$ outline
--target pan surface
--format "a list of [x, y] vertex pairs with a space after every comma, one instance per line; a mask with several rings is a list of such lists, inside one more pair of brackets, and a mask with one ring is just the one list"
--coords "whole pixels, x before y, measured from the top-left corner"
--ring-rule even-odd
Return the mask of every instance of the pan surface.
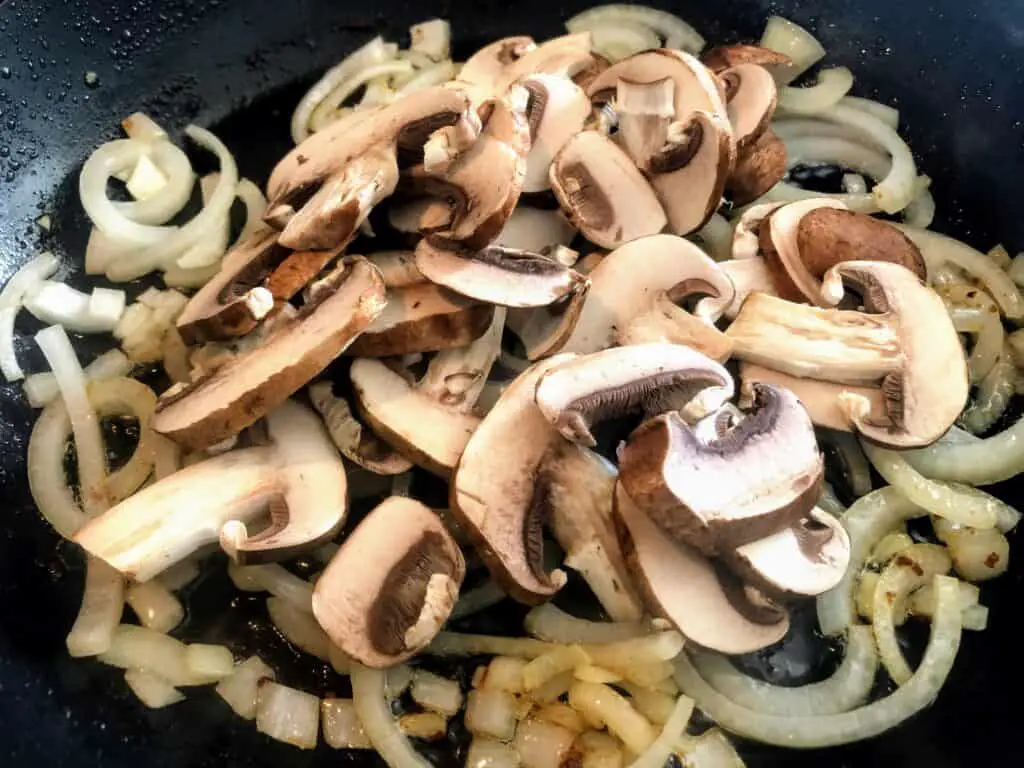
[[[458, 54], [504, 34], [530, 34], [540, 39], [560, 33], [563, 20], [589, 3], [493, 2], [422, 4], [384, 0], [371, 7], [323, 0], [284, 3], [267, 0], [93, 0], [0, 3], [0, 283], [38, 250], [51, 249], [80, 261], [89, 227], [77, 199], [77, 171], [92, 147], [115, 136], [120, 118], [144, 109], [175, 132], [191, 121], [214, 128], [236, 153], [242, 174], [260, 181], [289, 144], [286, 123], [297, 98], [319, 72], [376, 33], [400, 40], [409, 24], [437, 15], [452, 20]], [[828, 63], [850, 66], [858, 78], [855, 92], [899, 107], [908, 140], [931, 176], [940, 214], [939, 228], [985, 249], [1001, 240], [1012, 253], [1024, 246], [1024, 223], [1019, 202], [1024, 191], [1023, 104], [1018, 97], [1024, 84], [1024, 9], [1008, 1], [895, 3], [885, 0], [820, 0], [816, 3], [739, 0], [729, 3], [676, 3], [671, 6], [713, 42], [757, 39], [766, 16], [778, 12], [812, 28], [828, 49]], [[305, 753], [271, 742], [234, 716], [210, 691], [196, 692], [184, 703], [162, 711], [147, 711], [128, 695], [119, 671], [66, 657], [63, 640], [77, 610], [82, 578], [80, 557], [43, 525], [31, 504], [25, 476], [25, 448], [32, 415], [17, 386], [3, 386], [0, 393], [0, 764], [6, 766], [298, 766], [380, 762], [357, 753]], [[1024, 677], [1017, 653], [1021, 569], [1014, 556], [1010, 573], [981, 591], [992, 612], [989, 630], [966, 636], [951, 679], [936, 706], [904, 727], [872, 741], [826, 752], [798, 753], [750, 746], [743, 749], [749, 765], [881, 766], [896, 765], [963, 766], [1017, 753], [1015, 735]], [[270, 649], [284, 681], [322, 693], [343, 684], [327, 670], [288, 659], [288, 650], [261, 619], [262, 599], [237, 597], [221, 571], [206, 576], [188, 605], [191, 620], [185, 638], [231, 643], [236, 652]], [[796, 681], [822, 675], [824, 646], [793, 648], [755, 662], [762, 674]], [[110, 343], [93, 340], [81, 343], [83, 362]], [[999, 489], [1004, 499], [1021, 504], [1021, 483]], [[17, 330], [29, 335], [39, 328], [23, 312]], [[46, 234], [33, 222], [46, 212], [55, 226]], [[43, 367], [25, 344], [30, 371]], [[86, 86], [86, 73], [96, 73], [98, 84]]]

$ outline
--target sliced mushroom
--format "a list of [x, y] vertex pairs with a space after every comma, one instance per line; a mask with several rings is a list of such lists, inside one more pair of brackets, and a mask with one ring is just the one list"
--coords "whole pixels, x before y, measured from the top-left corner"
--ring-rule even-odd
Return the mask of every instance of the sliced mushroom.
[[[75, 541], [87, 551], [137, 581], [147, 581], [228, 532], [228, 553], [240, 562], [256, 562], [288, 558], [333, 536], [344, 520], [347, 511], [345, 468], [315, 415], [296, 403], [286, 402], [269, 417], [268, 428], [271, 445], [233, 450], [191, 465], [143, 489], [91, 521], [76, 534]], [[253, 537], [241, 536], [246, 526], [265, 517], [269, 509], [272, 525]]]
[[323, 419], [332, 441], [345, 458], [373, 473], [387, 476], [401, 474], [410, 470], [413, 464], [395, 451], [358, 420], [352, 412], [346, 399], [333, 395], [331, 382], [323, 381], [313, 384], [308, 391], [311, 402]]
[[430, 236], [422, 239], [416, 249], [416, 267], [432, 282], [476, 300], [507, 307], [537, 307], [551, 304], [582, 289], [587, 282], [586, 278], [547, 255], [510, 249], [499, 246], [488, 246], [475, 251], [446, 247]]
[[748, 44], [734, 44], [714, 48], [702, 55], [701, 60], [706, 67], [716, 74], [733, 67], [749, 64], [758, 65], [769, 69], [788, 66], [792, 63], [790, 58], [784, 54], [759, 46]]
[[734, 206], [742, 206], [760, 198], [784, 178], [787, 171], [787, 151], [785, 145], [773, 131], [766, 130], [750, 143], [739, 156], [727, 183], [726, 187]]
[[[718, 263], [719, 269], [726, 274], [732, 284], [734, 292], [732, 301], [727, 305], [722, 313], [727, 319], [734, 320], [746, 300], [752, 293], [761, 293], [771, 296], [776, 296], [775, 289], [770, 270], [762, 257], [761, 256], [732, 260]], [[704, 303], [709, 300], [705, 299], [697, 304], [698, 313], [701, 313]]]
[[711, 562], [695, 549], [672, 540], [633, 502], [619, 482], [615, 496], [615, 514], [622, 527], [622, 541], [627, 560], [643, 591], [648, 606], [653, 613], [668, 620], [689, 640], [706, 648], [729, 654], [749, 653], [777, 643], [784, 637], [789, 628], [788, 616], [783, 612], [781, 619], [773, 624], [758, 623], [750, 620], [734, 608]]
[[435, 198], [423, 197], [392, 206], [388, 212], [389, 224], [397, 231], [408, 234], [426, 234], [448, 228], [453, 223], [454, 215], [453, 207], [448, 201]]
[[191, 450], [198, 450], [225, 440], [255, 422], [319, 373], [334, 359], [368, 326], [384, 308], [384, 286], [379, 274], [365, 259], [356, 257], [346, 260], [318, 284], [318, 289], [295, 319], [287, 321], [259, 347], [239, 355], [206, 377], [182, 388], [169, 390], [160, 400], [152, 422], [152, 428]]
[[675, 89], [673, 80], [669, 78], [648, 83], [637, 83], [621, 77], [617, 82], [615, 109], [618, 120], [618, 129], [614, 139], [620, 143], [639, 168], [648, 168], [652, 157], [660, 152], [666, 142], [669, 126], [675, 115], [674, 95]]
[[313, 611], [315, 618], [334, 643], [347, 655], [370, 667], [386, 668], [404, 661], [428, 645], [446, 622], [456, 601], [465, 573], [465, 564], [460, 549], [436, 513], [415, 500], [393, 496], [381, 503], [351, 533], [316, 583], [313, 595]]
[[539, 74], [548, 74], [574, 78], [597, 68], [599, 63], [591, 52], [590, 33], [563, 35], [538, 45], [530, 37], [515, 37], [505, 38], [482, 48], [469, 58], [459, 73], [459, 82], [469, 83], [469, 89], [478, 103], [491, 98], [501, 98], [511, 84], [522, 77]]
[[671, 235], [656, 235], [636, 240], [617, 249], [600, 260], [589, 275], [591, 284], [590, 292], [574, 331], [564, 346], [563, 351], [585, 354], [598, 351], [611, 346], [619, 330], [625, 328], [631, 319], [648, 310], [651, 302], [658, 292], [686, 285], [687, 292], [703, 292], [714, 298], [702, 302], [698, 315], [710, 321], [716, 320], [733, 299], [734, 289], [732, 281], [699, 247], [682, 238]]
[[550, 356], [560, 351], [570, 337], [582, 313], [590, 287], [590, 282], [582, 282], [578, 289], [567, 296], [547, 306], [533, 309], [509, 310], [507, 326], [519, 339], [523, 346], [528, 360], [533, 361]]
[[737, 424], [733, 422], [734, 412], [724, 409], [708, 416], [691, 429], [678, 413], [667, 413], [645, 422], [630, 437], [620, 453], [620, 483], [635, 503], [672, 537], [711, 555], [763, 538], [790, 525], [808, 513], [818, 498], [824, 467], [809, 417], [793, 393], [767, 385], [755, 385], [752, 407]]
[[525, 54], [536, 49], [536, 45], [532, 37], [520, 36], [500, 39], [480, 49], [467, 60], [459, 72], [458, 82], [467, 84], [478, 102], [502, 96], [510, 79], [511, 66]]
[[725, 87], [727, 110], [738, 152], [742, 156], [745, 149], [764, 134], [775, 112], [777, 101], [777, 90], [775, 81], [770, 73], [763, 67], [756, 64], [749, 63], [736, 65], [721, 72], [719, 76]]
[[593, 448], [596, 443], [590, 429], [595, 423], [610, 418], [637, 413], [652, 416], [671, 410], [678, 410], [698, 396], [708, 410], [716, 410], [733, 396], [733, 383], [730, 375], [722, 366], [690, 348], [671, 344], [643, 344], [609, 349], [572, 359], [551, 368], [540, 378], [536, 391], [536, 403], [542, 414], [564, 438]]
[[549, 598], [567, 582], [563, 571], [545, 572], [543, 562], [543, 520], [540, 515], [542, 510], [534, 506], [536, 475], [549, 446], [561, 439], [536, 407], [534, 397], [537, 382], [546, 371], [571, 358], [558, 355], [535, 364], [522, 373], [502, 395], [470, 439], [456, 469], [450, 492], [451, 508], [472, 538], [492, 574], [515, 599], [528, 603], [537, 603]]
[[491, 369], [501, 350], [501, 342], [505, 324], [506, 308], [496, 307], [488, 328], [478, 339], [463, 347], [441, 351], [430, 360], [425, 374], [417, 386], [418, 391], [442, 404], [468, 413], [472, 411], [482, 393]]
[[608, 137], [596, 131], [585, 131], [576, 134], [563, 145], [550, 167], [551, 187], [561, 206], [572, 222], [589, 240], [604, 247], [614, 248], [633, 240], [660, 232], [667, 223], [665, 213], [650, 185], [626, 154]]
[[725, 553], [723, 558], [736, 573], [769, 595], [777, 595], [784, 598], [817, 596], [835, 587], [846, 573], [850, 558], [850, 541], [847, 532], [837, 519], [816, 507], [806, 516], [788, 528]]
[[532, 49], [524, 52], [511, 66], [508, 73], [509, 83], [526, 76], [540, 74], [558, 75], [569, 78], [577, 79], [601, 67], [597, 57], [592, 53], [591, 34], [587, 32], [563, 35], [544, 42]]
[[385, 286], [390, 289], [398, 289], [428, 282], [415, 266], [415, 254], [411, 251], [383, 251], [371, 254], [368, 258], [381, 274]]
[[403, 288], [388, 290], [385, 295], [386, 303], [384, 309], [352, 344], [345, 354], [358, 357], [384, 357], [434, 351], [467, 345], [483, 334], [489, 327], [494, 310], [492, 306], [471, 301], [431, 283], [420, 283]]
[[743, 212], [735, 226], [733, 236], [731, 256], [733, 260], [753, 259], [761, 256], [759, 234], [762, 225], [770, 215], [785, 204], [781, 202], [772, 202], [751, 206]]
[[363, 358], [353, 361], [350, 376], [360, 412], [376, 434], [417, 465], [443, 477], [448, 477], [457, 463], [469, 439], [479, 424], [479, 419], [454, 407], [446, 406], [416, 388], [414, 384], [379, 360]]
[[582, 130], [585, 122], [591, 113], [591, 104], [585, 93], [567, 77], [548, 74], [535, 74], [518, 82], [529, 92], [527, 111], [531, 140], [522, 191], [529, 193], [542, 192], [550, 187], [549, 169], [556, 154], [571, 137]]
[[692, 315], [676, 303], [681, 299], [674, 297], [672, 291], [660, 291], [656, 295], [649, 309], [631, 319], [626, 326], [617, 333], [616, 342], [622, 346], [655, 343], [682, 345], [689, 347], [719, 363], [727, 362], [732, 353], [732, 341], [714, 326]]
[[557, 440], [549, 449], [539, 468], [533, 504], [541, 518], [547, 520], [557, 542], [566, 553], [565, 565], [580, 573], [612, 621], [638, 621], [643, 617], [644, 609], [617, 538], [612, 513], [616, 469], [600, 456], [582, 447]]

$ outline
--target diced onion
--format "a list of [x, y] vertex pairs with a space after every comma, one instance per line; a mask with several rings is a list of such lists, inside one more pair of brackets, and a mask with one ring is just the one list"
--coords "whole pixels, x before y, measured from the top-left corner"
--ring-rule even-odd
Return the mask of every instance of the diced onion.
[[60, 259], [50, 252], [43, 252], [18, 269], [13, 275], [7, 279], [0, 294], [0, 309], [16, 308], [21, 306], [26, 295], [33, 290], [43, 281], [51, 277], [57, 270], [60, 265]]
[[782, 17], [773, 16], [768, 19], [759, 46], [784, 54], [792, 60], [790, 66], [774, 68], [773, 74], [780, 85], [787, 85], [797, 78], [825, 56], [825, 50], [816, 38], [804, 28]]
[[548, 704], [558, 700], [571, 689], [571, 686], [576, 682], [575, 671], [567, 671], [552, 678], [547, 682], [532, 692], [531, 698], [539, 704]]
[[280, 565], [272, 564], [240, 566], [233, 562], [229, 564], [229, 575], [236, 587], [244, 591], [265, 591], [290, 603], [295, 607], [307, 613], [312, 613], [312, 601], [313, 585], [292, 574]]
[[312, 614], [298, 608], [290, 601], [277, 597], [269, 597], [266, 602], [268, 612], [272, 622], [287, 640], [300, 649], [324, 661], [328, 661], [331, 641]]
[[175, 564], [158, 575], [154, 580], [158, 582], [165, 588], [173, 592], [180, 590], [196, 579], [200, 573], [199, 563], [194, 559], [185, 559]]
[[572, 731], [554, 723], [534, 718], [527, 718], [519, 725], [515, 735], [514, 745], [519, 754], [523, 768], [559, 768], [571, 750], [575, 735]]
[[129, 586], [125, 599], [144, 627], [163, 633], [168, 633], [184, 619], [184, 608], [174, 594], [158, 581], [150, 581], [143, 583], [136, 583]]
[[124, 578], [119, 572], [100, 559], [89, 556], [86, 560], [86, 573], [83, 597], [77, 618], [65, 641], [68, 651], [72, 657], [96, 656], [107, 652], [111, 646], [123, 612], [124, 598]]
[[275, 680], [275, 672], [257, 656], [252, 656], [235, 668], [231, 675], [223, 679], [216, 687], [216, 693], [241, 717], [247, 720], [252, 720], [256, 718], [259, 682], [263, 680]]
[[230, 650], [224, 646], [211, 644], [193, 643], [186, 646], [185, 657], [185, 663], [189, 673], [194, 679], [202, 679], [212, 682], [222, 680], [232, 675], [235, 668], [234, 658]]
[[416, 752], [406, 736], [402, 733], [392, 714], [389, 702], [385, 694], [385, 671], [368, 668], [353, 662], [351, 674], [354, 706], [368, 738], [373, 746], [390, 768], [431, 768], [431, 764]]
[[125, 183], [128, 193], [137, 201], [143, 201], [156, 195], [167, 185], [168, 181], [164, 174], [147, 155], [142, 155]]
[[520, 658], [505, 656], [495, 656], [486, 668], [486, 672], [479, 687], [496, 689], [514, 693], [520, 693], [524, 691], [523, 670], [527, 662]]
[[706, 41], [693, 27], [677, 16], [648, 6], [625, 4], [609, 4], [591, 8], [569, 19], [566, 23], [567, 30], [571, 33], [580, 33], [589, 31], [597, 27], [614, 26], [620, 22], [639, 24], [651, 28], [663, 38], [665, 48], [682, 50], [695, 55], [701, 53]]
[[426, 709], [448, 716], [454, 716], [462, 706], [463, 700], [462, 692], [458, 682], [436, 675], [425, 670], [416, 670], [413, 675], [411, 693], [412, 699]]
[[947, 545], [957, 573], [968, 581], [977, 582], [989, 580], [1005, 573], [1009, 564], [1010, 547], [1007, 538], [997, 529], [980, 530], [963, 526], [959, 526], [938, 518], [933, 518], [933, 526], [938, 538]]
[[126, 183], [128, 190], [135, 199], [128, 202], [113, 202], [112, 206], [117, 213], [138, 224], [149, 225], [164, 224], [184, 208], [190, 198], [195, 179], [191, 164], [185, 152], [165, 138], [161, 141], [150, 143], [147, 149], [140, 152]]
[[508, 692], [494, 688], [484, 688], [471, 691], [468, 696], [465, 717], [466, 727], [475, 735], [492, 737], [502, 741], [511, 740], [515, 733], [516, 721], [516, 698]]
[[86, 514], [95, 515], [105, 510], [108, 505], [105, 489], [106, 462], [99, 420], [88, 399], [84, 374], [69, 340], [63, 328], [59, 326], [51, 326], [36, 334], [35, 338], [55, 376], [70, 418], [78, 462], [78, 469], [81, 493]]
[[745, 764], [736, 751], [735, 747], [721, 730], [717, 728], [713, 728], [703, 733], [699, 738], [681, 740], [681, 753], [685, 758], [686, 768], [745, 768]]
[[484, 737], [474, 737], [465, 759], [464, 768], [518, 768], [520, 762], [519, 755], [515, 748], [496, 740]]
[[[84, 374], [89, 382], [105, 379], [128, 376], [134, 365], [120, 349], [112, 349], [100, 355], [84, 368]], [[23, 388], [31, 406], [35, 408], [42, 408], [59, 395], [59, 390], [56, 379], [52, 373], [45, 372], [28, 376], [24, 381]]]
[[676, 661], [676, 678], [684, 692], [693, 697], [700, 709], [724, 728], [743, 737], [766, 743], [793, 748], [818, 748], [839, 745], [873, 737], [903, 722], [932, 703], [936, 698], [951, 670], [959, 647], [961, 635], [961, 617], [956, 580], [948, 577], [936, 576], [937, 605], [929, 642], [921, 663], [911, 679], [887, 697], [847, 713], [811, 716], [782, 716], [759, 713], [739, 706], [712, 688], [700, 675], [684, 653]]
[[646, 688], [630, 683], [620, 684], [627, 692], [634, 707], [654, 725], [664, 725], [671, 716], [676, 703], [676, 697], [667, 693]]
[[130, 669], [125, 672], [124, 678], [127, 684], [138, 699], [150, 709], [160, 709], [183, 701], [185, 697], [181, 692], [156, 674], [136, 669]]
[[326, 698], [321, 701], [321, 718], [324, 741], [331, 747], [335, 749], [372, 749], [372, 745], [356, 713], [353, 701], [349, 699]]
[[418, 712], [402, 715], [399, 720], [399, 726], [403, 733], [410, 737], [430, 741], [434, 741], [444, 738], [447, 732], [447, 720], [441, 715], [435, 712]]
[[564, 645], [556, 648], [550, 652], [531, 660], [523, 669], [524, 688], [528, 691], [538, 688], [553, 677], [564, 672], [582, 666], [590, 665], [590, 658], [579, 645]]
[[606, 683], [604, 684], [622, 682], [622, 675], [595, 665], [589, 664], [575, 667], [572, 671], [575, 679], [587, 682]]
[[686, 696], [680, 696], [677, 700], [671, 715], [665, 723], [661, 733], [648, 748], [630, 764], [630, 768], [662, 768], [671, 756], [680, 737], [684, 735], [690, 718], [694, 709], [694, 701]]
[[112, 332], [125, 308], [125, 292], [98, 288], [93, 289], [92, 295], [81, 292], [63, 283], [50, 281], [43, 281], [25, 297], [25, 308], [43, 323], [61, 325], [68, 329], [82, 333]]
[[571, 615], [549, 602], [534, 608], [527, 614], [524, 624], [527, 633], [539, 639], [554, 643], [606, 643], [632, 639], [650, 634], [650, 627], [644, 622], [597, 622], [578, 618]]
[[649, 722], [637, 712], [628, 700], [609, 686], [579, 681], [573, 685], [569, 693], [569, 702], [572, 707], [581, 713], [588, 722], [604, 724], [610, 732], [623, 741], [627, 748], [636, 754], [643, 754], [655, 740], [655, 731]]
[[256, 717], [257, 730], [273, 739], [304, 749], [315, 749], [318, 740], [320, 719], [320, 700], [317, 696], [279, 684], [264, 678], [258, 685], [258, 699]]
[[123, 669], [139, 669], [157, 674], [173, 685], [192, 685], [196, 684], [187, 666], [185, 658], [186, 648], [184, 643], [167, 635], [142, 627], [122, 624], [116, 628], [110, 648], [98, 656], [100, 662]]
[[778, 98], [778, 107], [785, 112], [794, 114], [809, 115], [819, 113], [839, 103], [851, 89], [854, 81], [853, 73], [847, 67], [835, 67], [823, 70], [818, 75], [816, 85], [804, 87], [784, 87], [779, 89]]
[[576, 734], [586, 731], [586, 724], [578, 713], [566, 704], [558, 702], [541, 707], [531, 714], [538, 719], [557, 724]]

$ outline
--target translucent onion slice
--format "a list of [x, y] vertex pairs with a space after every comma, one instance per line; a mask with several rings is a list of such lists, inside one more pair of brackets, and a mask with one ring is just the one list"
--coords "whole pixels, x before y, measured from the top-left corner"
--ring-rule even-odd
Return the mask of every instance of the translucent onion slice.
[[824, 57], [825, 49], [812, 34], [802, 27], [780, 16], [773, 16], [768, 19], [759, 46], [787, 55], [792, 62], [790, 66], [774, 68], [773, 74], [780, 85], [787, 85]]
[[817, 598], [817, 613], [821, 632], [827, 636], [838, 635], [857, 622], [853, 591], [857, 577], [875, 547], [881, 539], [908, 519], [927, 515], [926, 511], [910, 501], [895, 488], [887, 487], [875, 491], [859, 499], [851, 505], [840, 521], [846, 529], [850, 539], [850, 561], [845, 575], [837, 586]]
[[641, 622], [603, 622], [584, 620], [571, 615], [549, 602], [534, 608], [527, 614], [524, 623], [525, 630], [534, 637], [553, 643], [587, 643], [598, 644], [632, 639], [650, 634], [651, 630], [648, 624]]
[[739, 706], [761, 713], [784, 716], [811, 716], [835, 714], [851, 710], [866, 701], [873, 685], [878, 665], [878, 658], [871, 628], [862, 624], [849, 627], [846, 639], [843, 660], [832, 676], [820, 682], [796, 687], [778, 686], [755, 679], [737, 669], [725, 656], [702, 651], [692, 655], [693, 664], [707, 683]]
[[267, 206], [267, 200], [261, 189], [248, 178], [242, 178], [236, 188], [236, 197], [243, 202], [246, 209], [246, 220], [235, 243], [246, 240], [251, 234], [264, 225], [262, 221], [262, 215]]
[[368, 668], [353, 662], [351, 673], [354, 706], [368, 738], [373, 746], [390, 768], [430, 768], [431, 764], [418, 754], [401, 730], [392, 714], [389, 702], [385, 694], [385, 671]]
[[99, 288], [93, 288], [92, 295], [79, 291], [64, 283], [51, 281], [43, 281], [25, 297], [24, 307], [43, 323], [61, 325], [70, 330], [82, 333], [110, 332], [115, 328], [125, 309], [126, 297], [123, 291]]
[[680, 696], [677, 700], [671, 715], [665, 723], [662, 731], [652, 744], [630, 764], [630, 768], [662, 768], [672, 755], [679, 740], [686, 733], [686, 728], [695, 706], [694, 701], [686, 696]]
[[185, 697], [181, 692], [156, 674], [138, 669], [129, 669], [124, 674], [125, 681], [137, 698], [150, 709], [160, 709], [183, 701]]
[[327, 635], [310, 613], [301, 610], [288, 601], [278, 597], [269, 597], [266, 602], [268, 614], [274, 625], [288, 641], [298, 648], [324, 661], [328, 661], [332, 643]]
[[265, 591], [288, 602], [300, 610], [312, 614], [312, 601], [313, 585], [288, 571], [280, 565], [271, 564], [240, 566], [231, 561], [228, 567], [229, 575], [235, 586], [244, 591]]
[[411, 693], [412, 699], [425, 709], [448, 716], [453, 716], [461, 709], [463, 702], [463, 695], [458, 682], [429, 672], [419, 669], [414, 672]]
[[1005, 413], [1015, 392], [1016, 369], [1008, 351], [999, 357], [978, 386], [972, 403], [962, 414], [960, 420], [964, 427], [975, 434], [982, 434], [991, 428]]
[[783, 87], [778, 92], [778, 109], [791, 114], [811, 115], [816, 114], [836, 105], [848, 94], [854, 83], [853, 73], [847, 67], [836, 67], [821, 70], [814, 85], [803, 87]]
[[[857, 141], [839, 137], [825, 136], [796, 136], [783, 138], [787, 152], [787, 164], [791, 168], [801, 164], [816, 164], [821, 163], [834, 165], [861, 173], [877, 181], [884, 178], [890, 172], [892, 165], [890, 157], [880, 150]], [[848, 193], [847, 195], [852, 199], [863, 195], [870, 199], [870, 193]]]
[[255, 720], [257, 709], [259, 682], [263, 680], [275, 680], [275, 672], [257, 656], [252, 656], [235, 668], [231, 675], [222, 680], [216, 687], [216, 693], [241, 717], [247, 720]]
[[372, 749], [372, 745], [356, 713], [353, 701], [349, 699], [326, 698], [321, 703], [321, 718], [324, 741], [331, 747], [335, 749]]
[[25, 376], [24, 372], [19, 363], [14, 346], [14, 327], [19, 307], [5, 307], [0, 310], [0, 372], [8, 382], [21, 381]]
[[389, 60], [352, 73], [349, 77], [339, 82], [324, 99], [317, 104], [310, 115], [308, 123], [310, 132], [317, 132], [341, 116], [342, 104], [361, 87], [377, 78], [388, 77], [412, 73], [414, 69], [412, 62], [407, 60]]
[[961, 612], [958, 598], [959, 590], [955, 579], [937, 575], [935, 582], [937, 604], [929, 642], [920, 666], [909, 681], [887, 697], [847, 713], [812, 716], [781, 716], [758, 713], [736, 704], [710, 686], [701, 676], [685, 654], [676, 659], [676, 680], [685, 693], [694, 698], [698, 707], [722, 727], [738, 735], [765, 743], [792, 748], [819, 748], [840, 745], [873, 737], [901, 723], [928, 706], [936, 699], [952, 668], [961, 640]]
[[984, 440], [958, 443], [940, 441], [928, 447], [901, 452], [901, 456], [920, 473], [936, 480], [974, 485], [988, 485], [1008, 480], [1024, 471], [1024, 417], [1005, 430]]
[[21, 306], [26, 295], [43, 281], [51, 277], [57, 270], [60, 265], [60, 258], [49, 252], [43, 252], [21, 267], [7, 279], [0, 294], [0, 309], [15, 308]]
[[158, 581], [154, 580], [148, 582], [131, 584], [128, 589], [125, 600], [139, 619], [140, 625], [158, 632], [167, 633], [180, 624], [184, 617], [184, 607], [174, 594], [165, 586]]
[[664, 47], [682, 50], [695, 55], [701, 52], [705, 44], [704, 38], [689, 24], [677, 16], [648, 6], [624, 4], [608, 4], [588, 9], [566, 21], [566, 28], [571, 33], [580, 33], [590, 31], [596, 27], [604, 27], [622, 22], [638, 24], [651, 28], [664, 39]]
[[907, 498], [929, 512], [955, 523], [983, 529], [995, 527], [1000, 516], [1007, 514], [1002, 508], [1009, 505], [982, 491], [966, 486], [928, 479], [909, 464], [900, 452], [890, 451], [862, 440], [862, 445], [867, 456], [881, 476]]
[[258, 699], [256, 717], [257, 730], [273, 739], [304, 749], [315, 749], [318, 740], [320, 717], [320, 699], [316, 696], [277, 683], [264, 678], [258, 685]]
[[194, 184], [195, 178], [190, 161], [184, 151], [170, 142], [166, 137], [162, 140], [150, 142], [138, 153], [138, 159], [132, 168], [134, 173], [147, 163], [155, 167], [165, 180], [164, 184], [143, 199], [124, 202], [113, 202], [112, 207], [119, 214], [133, 222], [145, 225], [164, 224], [182, 210], [189, 200]]
[[455, 64], [450, 60], [446, 60], [423, 69], [401, 86], [394, 96], [398, 98], [431, 87], [443, 84], [455, 77]]
[[644, 25], [620, 19], [614, 23], [594, 24], [587, 31], [591, 32], [592, 50], [614, 63], [641, 52], [661, 47], [661, 41], [658, 35], [650, 28]]
[[861, 97], [847, 96], [841, 102], [843, 105], [859, 109], [873, 116], [895, 130], [899, 127], [899, 111], [895, 108], [877, 101]]
[[607, 685], [577, 681], [569, 691], [569, 703], [571, 707], [581, 713], [589, 723], [603, 723], [611, 733], [621, 740], [629, 750], [638, 755], [643, 754], [656, 739], [656, 733], [651, 725], [632, 705], [629, 700]]
[[[100, 355], [83, 369], [88, 382], [128, 376], [134, 365], [120, 349], [112, 349]], [[30, 375], [24, 380], [23, 388], [32, 408], [41, 408], [53, 401], [60, 393], [53, 373], [46, 372]]]
[[77, 658], [100, 655], [107, 652], [111, 646], [123, 612], [124, 600], [124, 578], [118, 571], [101, 560], [90, 556], [86, 560], [86, 573], [83, 597], [77, 618], [65, 641], [70, 656]]

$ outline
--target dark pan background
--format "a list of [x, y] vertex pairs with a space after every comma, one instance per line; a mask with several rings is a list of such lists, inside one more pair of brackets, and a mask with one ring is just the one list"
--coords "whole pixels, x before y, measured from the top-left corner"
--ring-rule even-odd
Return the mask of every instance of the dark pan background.
[[[166, 0], [0, 2], [0, 283], [38, 250], [49, 247], [80, 261], [88, 229], [76, 197], [78, 167], [94, 146], [117, 135], [118, 120], [142, 108], [177, 132], [189, 121], [216, 127], [238, 156], [241, 172], [262, 182], [272, 161], [288, 146], [287, 118], [302, 89], [324, 68], [377, 32], [401, 40], [409, 24], [438, 14], [453, 21], [459, 53], [499, 36], [526, 33], [542, 38], [560, 33], [562, 20], [591, 3], [555, 3], [537, 0], [417, 3], [382, 0], [374, 6], [331, 0]], [[1002, 240], [1012, 253], [1024, 247], [1022, 120], [1024, 116], [1024, 4], [1003, 0], [759, 2], [681, 2], [670, 5], [714, 42], [758, 38], [766, 15], [779, 12], [813, 28], [829, 51], [828, 62], [854, 68], [858, 93], [899, 106], [904, 130], [933, 181], [943, 229], [985, 249]], [[270, 742], [237, 718], [211, 692], [199, 692], [181, 705], [151, 713], [127, 694], [119, 671], [66, 657], [63, 640], [76, 612], [81, 590], [80, 558], [38, 520], [27, 490], [24, 455], [31, 415], [16, 385], [0, 389], [0, 766], [309, 766], [368, 760], [323, 749], [307, 754]], [[892, 734], [841, 750], [804, 754], [754, 748], [747, 750], [750, 765], [846, 766], [1019, 764], [1023, 682], [1020, 646], [1021, 569], [1015, 561], [1010, 574], [982, 590], [983, 602], [992, 608], [989, 631], [966, 635], [960, 658], [938, 705]], [[204, 631], [186, 637], [232, 642], [237, 651], [271, 644], [275, 661], [287, 666], [288, 650], [261, 627], [258, 599], [234, 599], [223, 576], [211, 575], [188, 607]], [[324, 692], [340, 684], [321, 668], [302, 669], [293, 662], [283, 680]], [[51, 214], [55, 229], [45, 236], [32, 222], [43, 212]], [[83, 362], [110, 342], [83, 343]], [[28, 335], [39, 327], [23, 314], [18, 329]], [[99, 87], [86, 87], [85, 72], [97, 72]], [[39, 361], [24, 341], [20, 346], [38, 371]], [[1013, 502], [1021, 488], [1002, 493]]]

